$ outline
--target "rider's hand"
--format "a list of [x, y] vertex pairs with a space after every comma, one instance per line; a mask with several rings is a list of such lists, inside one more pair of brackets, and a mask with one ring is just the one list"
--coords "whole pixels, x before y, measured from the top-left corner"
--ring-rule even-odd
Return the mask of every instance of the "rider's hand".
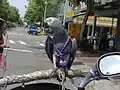
[[0, 47], [5, 48], [8, 46], [6, 44], [2, 44], [1, 46], [0, 44]]

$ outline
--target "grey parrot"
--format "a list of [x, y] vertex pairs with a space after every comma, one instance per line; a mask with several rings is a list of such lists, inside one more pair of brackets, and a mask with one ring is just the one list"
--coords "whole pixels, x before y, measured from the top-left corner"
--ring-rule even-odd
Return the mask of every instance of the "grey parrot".
[[70, 68], [75, 58], [76, 54], [77, 46], [75, 37], [74, 39], [69, 38], [71, 37], [69, 36], [67, 31], [60, 21], [59, 19], [52, 17], [50, 17], [48, 18], [44, 21], [44, 27], [47, 28], [48, 28], [48, 30], [53, 32], [53, 36], [52, 38], [49, 34], [51, 32], [48, 32], [48, 37], [47, 38], [45, 44], [45, 50], [49, 58], [53, 64], [53, 68], [58, 68], [62, 65], [60, 65], [61, 61], [64, 62], [66, 63], [64, 63], [67, 69], [71, 69]]

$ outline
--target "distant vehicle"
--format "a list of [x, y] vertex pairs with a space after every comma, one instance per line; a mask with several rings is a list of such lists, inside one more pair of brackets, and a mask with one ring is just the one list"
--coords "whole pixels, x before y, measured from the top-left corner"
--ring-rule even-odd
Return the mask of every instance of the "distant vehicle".
[[28, 34], [33, 34], [38, 35], [38, 26], [35, 24], [31, 24], [29, 25], [28, 26]]

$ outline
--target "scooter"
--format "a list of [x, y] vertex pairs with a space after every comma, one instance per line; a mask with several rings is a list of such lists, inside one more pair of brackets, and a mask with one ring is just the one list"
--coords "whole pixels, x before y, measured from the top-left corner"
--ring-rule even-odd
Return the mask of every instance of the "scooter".
[[89, 72], [85, 77], [84, 79], [80, 84], [78, 88], [78, 90], [85, 90], [85, 88], [90, 82], [94, 80], [98, 80], [105, 79], [110, 80], [110, 78], [114, 78], [113, 79], [118, 77], [119, 75], [120, 77], [120, 52], [111, 52], [113, 53], [108, 53], [103, 55], [100, 57], [95, 65]]
[[[82, 82], [81, 81], [79, 88], [78, 86], [78, 90], [85, 90], [85, 88], [90, 82], [94, 80], [98, 80], [105, 79], [110, 80], [110, 78], [114, 78], [113, 79], [118, 77], [119, 75], [120, 77], [120, 52], [111, 52], [113, 53], [108, 53], [101, 56], [98, 60], [94, 67], [91, 69]], [[62, 88], [63, 87], [56, 84], [48, 83], [43, 83], [39, 84], [39, 83], [37, 84], [31, 84], [25, 85], [24, 89], [22, 86], [21, 88], [21, 86], [10, 89], [8, 90], [35, 90], [33, 89], [38, 90], [61, 90]], [[65, 88], [65, 90], [71, 90], [66, 88]]]

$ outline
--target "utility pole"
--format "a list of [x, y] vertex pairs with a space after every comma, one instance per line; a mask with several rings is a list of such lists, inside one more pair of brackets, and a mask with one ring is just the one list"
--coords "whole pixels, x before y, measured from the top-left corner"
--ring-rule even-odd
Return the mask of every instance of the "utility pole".
[[64, 16], [63, 21], [63, 25], [65, 25], [66, 14], [67, 10], [67, 0], [65, 0], [64, 5]]
[[[44, 16], [44, 22], [46, 18], [47, 8], [47, 2], [48, 4], [47, 0], [45, 1], [45, 5]], [[43, 37], [45, 32], [43, 28]]]
[[44, 21], [46, 19], [46, 15], [47, 9], [47, 1], [45, 1], [45, 5], [44, 16]]

